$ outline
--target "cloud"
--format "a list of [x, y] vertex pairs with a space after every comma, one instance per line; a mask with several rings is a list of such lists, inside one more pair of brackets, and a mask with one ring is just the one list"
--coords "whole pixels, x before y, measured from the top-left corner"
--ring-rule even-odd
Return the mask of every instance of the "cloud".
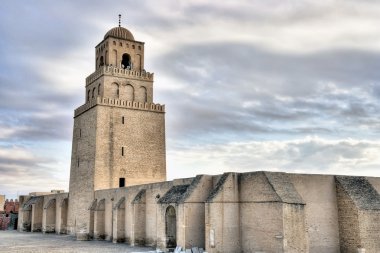
[[315, 137], [308, 137], [306, 138], [283, 141], [253, 141], [224, 143], [223, 145], [217, 144], [213, 144], [187, 147], [181, 150], [171, 150], [168, 155], [170, 163], [169, 177], [174, 178], [181, 176], [191, 176], [194, 172], [198, 174], [220, 174], [227, 171], [245, 172], [261, 170], [278, 171], [283, 171], [291, 173], [341, 174], [358, 175], [380, 176], [378, 171], [380, 162], [380, 158], [377, 155], [380, 149], [380, 144], [374, 141], [351, 139], [344, 139], [332, 140]]
[[2, 194], [6, 195], [10, 198], [15, 198], [17, 194], [27, 194], [28, 192], [39, 191], [45, 191], [50, 192], [51, 189], [63, 188], [67, 190], [67, 177], [61, 177], [62, 173], [60, 166], [60, 161], [54, 158], [49, 157], [42, 154], [36, 154], [31, 150], [23, 146], [6, 146], [2, 145], [0, 148], [0, 183]]
[[[122, 24], [131, 30], [137, 40], [145, 42], [145, 66], [147, 71], [155, 72], [155, 102], [166, 105], [168, 168], [170, 174], [178, 177], [191, 176], [205, 168], [218, 173], [229, 170], [282, 169], [290, 171], [323, 173], [376, 174], [378, 145], [365, 140], [379, 141], [380, 122], [378, 118], [380, 91], [380, 36], [378, 32], [380, 4], [375, 1], [310, 1], [256, 1], [246, 0], [217, 2], [161, 0], [159, 6], [147, 1], [116, 1], [111, 5], [104, 1], [52, 2], [48, 0], [24, 2], [1, 4], [0, 31], [2, 38], [0, 42], [0, 145], [0, 150], [8, 150], [10, 158], [0, 157], [0, 171], [13, 175], [6, 183], [7, 189], [35, 190], [34, 186], [47, 184], [46, 189], [62, 185], [67, 176], [69, 165], [73, 110], [84, 102], [84, 80], [94, 69], [94, 47], [109, 29], [117, 25], [117, 14], [123, 14]], [[12, 153], [21, 157], [12, 160]], [[48, 179], [48, 175], [59, 178]]]
[[[178, 83], [177, 87], [171, 85], [161, 91], [162, 100], [167, 101], [168, 118], [173, 121], [173, 125], [169, 126], [175, 137], [186, 136], [204, 139], [206, 135], [212, 138], [238, 136], [242, 139], [259, 135], [280, 135], [335, 134], [361, 138], [366, 137], [379, 130], [379, 121], [376, 116], [380, 106], [377, 95], [373, 91], [379, 84], [380, 76], [377, 70], [379, 68], [380, 54], [351, 50], [340, 50], [298, 55], [271, 52], [253, 45], [224, 43], [202, 45], [187, 45], [165, 56], [155, 65], [159, 72], [170, 78], [172, 83]], [[369, 132], [357, 132], [358, 128], [370, 130]], [[172, 96], [180, 96], [180, 100], [171, 100]]]

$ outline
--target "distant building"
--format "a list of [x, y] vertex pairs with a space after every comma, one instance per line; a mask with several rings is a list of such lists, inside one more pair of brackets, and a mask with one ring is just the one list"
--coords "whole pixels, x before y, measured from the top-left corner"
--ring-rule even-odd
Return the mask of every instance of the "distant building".
[[5, 195], [0, 195], [0, 214], [3, 210], [4, 211], [5, 197]]
[[[6, 199], [4, 203], [4, 205], [2, 205], [2, 211], [0, 211], [0, 230], [12, 230], [17, 229], [18, 222], [18, 218], [19, 204], [18, 200], [16, 198], [15, 200], [11, 199], [10, 200]], [[5, 200], [5, 195], [0, 195], [4, 197]]]
[[132, 245], [148, 245], [167, 250], [180, 246], [186, 248], [201, 247], [212, 253], [286, 252], [290, 253], [307, 252], [318, 253], [357, 252], [358, 246], [365, 248], [367, 253], [380, 252], [380, 178], [291, 174], [276, 172], [225, 173], [221, 175], [199, 175], [193, 178], [166, 181], [165, 116], [165, 106], [153, 102], [153, 74], [144, 70], [144, 43], [137, 41], [129, 30], [119, 26], [108, 31], [101, 42], [95, 48], [95, 72], [85, 79], [85, 103], [74, 111], [74, 122], [69, 192], [36, 193], [20, 197], [20, 208], [19, 231], [72, 234], [79, 240], [97, 239], [128, 243]]

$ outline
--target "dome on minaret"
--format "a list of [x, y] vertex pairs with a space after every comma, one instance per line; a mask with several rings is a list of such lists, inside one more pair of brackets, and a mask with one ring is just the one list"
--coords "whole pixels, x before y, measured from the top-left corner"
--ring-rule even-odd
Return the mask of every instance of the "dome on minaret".
[[121, 39], [130, 40], [134, 41], [134, 37], [131, 32], [127, 29], [119, 26], [120, 27], [115, 27], [110, 30], [105, 34], [104, 39], [105, 39], [108, 37], [113, 37]]

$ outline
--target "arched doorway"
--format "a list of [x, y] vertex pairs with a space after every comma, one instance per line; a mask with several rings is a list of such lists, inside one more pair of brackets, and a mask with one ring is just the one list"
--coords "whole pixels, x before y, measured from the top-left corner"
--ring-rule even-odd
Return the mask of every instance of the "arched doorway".
[[95, 221], [94, 217], [95, 215], [95, 211], [97, 207], [97, 199], [94, 199], [90, 207], [89, 208], [90, 213], [89, 228], [89, 237], [92, 239], [94, 239], [94, 226]]
[[56, 199], [53, 199], [49, 201], [45, 208], [46, 210], [46, 222], [44, 230], [45, 233], [53, 233], [55, 232], [56, 224]]
[[67, 232], [67, 221], [68, 203], [68, 199], [66, 198], [62, 201], [61, 206], [61, 225], [59, 233], [64, 234], [68, 233]]
[[95, 218], [95, 228], [94, 235], [95, 239], [102, 240], [106, 239], [105, 238], [105, 199], [101, 199], [103, 200], [100, 200], [96, 208], [95, 213], [96, 211]]
[[166, 240], [166, 248], [174, 248], [177, 246], [176, 241], [176, 211], [174, 207], [172, 206], [168, 206], [166, 210], [165, 216], [165, 220]]
[[125, 242], [125, 197], [124, 197], [120, 199], [116, 205], [115, 210], [116, 208], [116, 216], [117, 220], [116, 225], [117, 226], [116, 229], [117, 233], [116, 234], [116, 241], [119, 242]]

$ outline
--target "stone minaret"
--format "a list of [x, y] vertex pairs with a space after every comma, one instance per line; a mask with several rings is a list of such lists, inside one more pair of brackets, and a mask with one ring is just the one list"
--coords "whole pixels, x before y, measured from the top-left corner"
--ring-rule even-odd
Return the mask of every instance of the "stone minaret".
[[165, 114], [163, 105], [153, 103], [153, 74], [145, 71], [144, 66], [144, 43], [135, 40], [131, 32], [119, 25], [106, 33], [103, 40], [95, 48], [95, 72], [86, 78], [85, 93], [85, 104], [75, 110], [71, 161], [68, 230], [72, 234], [76, 233], [85, 235], [88, 230], [89, 215], [88, 209], [94, 198], [94, 191], [140, 184], [164, 181], [166, 180], [165, 140]]

